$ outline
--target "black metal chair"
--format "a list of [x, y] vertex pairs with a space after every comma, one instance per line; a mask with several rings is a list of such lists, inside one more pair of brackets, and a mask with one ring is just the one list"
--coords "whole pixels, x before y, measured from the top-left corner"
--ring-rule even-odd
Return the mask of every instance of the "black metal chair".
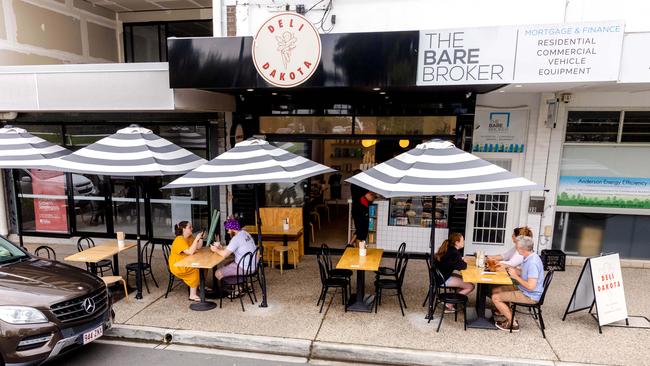
[[347, 290], [348, 292], [348, 296], [351, 296], [351, 277], [353, 274], [353, 270], [343, 269], [335, 269], [332, 261], [330, 249], [324, 242], [321, 246], [321, 254], [326, 265], [326, 267], [329, 277], [336, 278], [343, 278], [347, 280], [350, 285]]
[[[144, 262], [140, 264], [142, 279], [149, 294], [150, 292], [147, 280], [147, 276], [150, 276], [154, 283], [157, 288], [159, 287], [155, 278], [153, 274], [152, 267], [152, 259], [155, 247], [154, 243], [151, 241], [147, 241], [143, 247], [142, 245], [141, 251]], [[128, 286], [129, 278], [132, 272], [134, 276], [137, 276], [138, 264], [137, 262], [126, 264], [126, 274], [127, 288]]]
[[392, 277], [397, 279], [398, 274], [398, 270], [397, 266], [399, 259], [405, 255], [406, 247], [406, 243], [402, 242], [398, 249], [393, 267], [379, 267], [378, 271], [375, 271], [375, 280], [379, 280], [382, 276], [387, 277]]
[[[95, 267], [102, 277], [104, 275], [104, 271], [110, 271], [111, 275], [113, 272], [113, 264], [112, 260], [106, 259], [98, 262], [94, 264]], [[96, 246], [94, 242], [91, 237], [80, 237], [77, 242], [77, 246], [78, 252], [82, 252], [82, 251]], [[86, 269], [91, 272], [91, 263], [86, 262]]]
[[[247, 293], [253, 305], [254, 303], [252, 296], [251, 298], [251, 293], [246, 291], [246, 288], [248, 284], [248, 280], [254, 271], [253, 262], [253, 252], [248, 252], [240, 259], [237, 265], [236, 275], [222, 278], [221, 283], [222, 289], [227, 286], [231, 293], [230, 299], [232, 303], [234, 296], [231, 294], [237, 294], [239, 298], [242, 309], [245, 312], [243, 300], [243, 294]], [[220, 308], [222, 308], [223, 296], [220, 299]]]
[[[426, 256], [425, 260], [427, 267], [427, 269], [430, 274], [432, 268], [431, 264], [431, 260], [430, 256]], [[446, 287], [442, 290], [445, 292], [451, 291], [453, 292], [457, 292], [458, 288], [456, 287]], [[429, 290], [422, 304], [422, 307], [426, 306], [427, 302], [428, 302], [431, 291], [432, 290]], [[432, 283], [430, 283], [430, 287], [433, 287]]]
[[529, 311], [532, 310], [533, 318], [539, 321], [539, 325], [544, 339], [545, 337], [545, 324], [543, 320], [541, 306], [543, 305], [546, 294], [549, 287], [553, 278], [554, 270], [549, 270], [546, 275], [543, 284], [544, 288], [540, 299], [536, 304], [532, 304], [513, 302], [509, 305], [511, 305], [512, 316], [510, 320], [510, 332], [512, 333], [513, 328], [516, 309], [517, 306], [526, 307]]
[[35, 249], [35, 255], [39, 257], [44, 258], [56, 260], [56, 253], [53, 248], [43, 245]]
[[341, 287], [342, 295], [342, 300], [344, 307], [344, 311], [347, 312], [348, 292], [350, 284], [348, 279], [343, 277], [332, 277], [328, 271], [325, 256], [318, 253], [317, 258], [322, 288], [317, 304], [317, 307], [320, 303], [320, 308], [319, 313], [321, 313], [325, 302], [328, 291], [332, 288], [336, 289]]
[[404, 254], [396, 259], [395, 275], [395, 279], [389, 278], [380, 278], [375, 281], [375, 287], [376, 291], [375, 298], [375, 313], [377, 313], [378, 305], [380, 306], [384, 290], [395, 290], [401, 310], [402, 316], [405, 316], [404, 310], [407, 306], [403, 295], [402, 288], [404, 278], [409, 258], [408, 254]]
[[[465, 331], [467, 328], [467, 311], [468, 297], [465, 295], [446, 291], [446, 285], [442, 275], [436, 267], [434, 262], [432, 265], [430, 272], [430, 281], [435, 284], [435, 289], [433, 311], [434, 314], [438, 304], [442, 304], [441, 315], [436, 332], [439, 332], [444, 316], [446, 305], [449, 304], [454, 305], [454, 320], [457, 321], [458, 307], [462, 305], [464, 329]], [[430, 322], [431, 318], [427, 321]]]
[[169, 276], [167, 289], [165, 294], [165, 298], [167, 298], [169, 293], [172, 291], [174, 285], [174, 281], [176, 277], [171, 271], [169, 267], [169, 258], [171, 249], [171, 245], [165, 244], [162, 245], [163, 255], [165, 260], [166, 266], [168, 270]]
[[252, 256], [256, 261], [256, 265], [251, 264], [251, 268], [249, 273], [245, 275], [247, 282], [248, 287], [246, 290], [251, 292], [255, 303], [257, 300], [255, 289], [255, 285], [256, 281], [262, 288], [262, 271], [260, 267], [263, 266], [262, 257], [260, 253], [260, 247], [257, 247]]

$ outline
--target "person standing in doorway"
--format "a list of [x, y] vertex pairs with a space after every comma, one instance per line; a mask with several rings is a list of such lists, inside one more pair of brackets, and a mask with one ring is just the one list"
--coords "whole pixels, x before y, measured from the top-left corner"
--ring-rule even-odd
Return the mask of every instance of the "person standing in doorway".
[[365, 194], [352, 203], [352, 217], [354, 221], [355, 228], [355, 232], [349, 244], [355, 245], [360, 241], [366, 241], [367, 239], [369, 228], [369, 207], [376, 197], [376, 193], [366, 190]]

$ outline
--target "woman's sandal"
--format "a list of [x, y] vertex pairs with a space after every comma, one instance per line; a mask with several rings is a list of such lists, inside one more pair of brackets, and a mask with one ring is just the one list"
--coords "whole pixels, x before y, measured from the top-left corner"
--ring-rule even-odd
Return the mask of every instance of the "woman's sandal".
[[202, 301], [201, 300], [200, 298], [194, 298], [196, 299], [190, 298], [188, 298], [189, 301], [198, 302]]

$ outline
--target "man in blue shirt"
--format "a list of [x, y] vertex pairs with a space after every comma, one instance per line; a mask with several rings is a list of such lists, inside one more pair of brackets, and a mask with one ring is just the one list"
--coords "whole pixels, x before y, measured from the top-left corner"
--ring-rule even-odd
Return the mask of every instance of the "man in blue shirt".
[[[520, 270], [513, 268], [507, 268], [508, 274], [518, 286], [504, 286], [497, 288], [493, 291], [492, 300], [498, 312], [506, 318], [502, 321], [496, 321], [495, 324], [501, 330], [509, 331], [512, 315], [509, 303], [513, 302], [533, 304], [537, 303], [541, 297], [543, 291], [544, 273], [543, 264], [541, 258], [534, 251], [534, 244], [531, 237], [520, 236], [516, 239], [520, 242], [516, 250], [525, 258], [522, 264]], [[515, 320], [513, 327], [513, 332], [519, 332], [519, 326]]]

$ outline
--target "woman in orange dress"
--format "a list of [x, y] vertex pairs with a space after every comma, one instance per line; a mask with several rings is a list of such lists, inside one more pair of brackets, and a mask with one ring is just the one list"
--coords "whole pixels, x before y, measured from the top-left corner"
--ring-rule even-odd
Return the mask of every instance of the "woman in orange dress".
[[172, 244], [169, 259], [169, 263], [170, 272], [185, 282], [189, 286], [190, 290], [189, 300], [194, 301], [200, 301], [197, 291], [200, 279], [199, 273], [199, 269], [193, 268], [188, 268], [175, 266], [175, 263], [187, 256], [193, 254], [203, 246], [203, 238], [201, 233], [195, 238], [192, 233], [193, 229], [192, 224], [187, 221], [182, 221], [175, 225], [175, 233], [176, 237]]

